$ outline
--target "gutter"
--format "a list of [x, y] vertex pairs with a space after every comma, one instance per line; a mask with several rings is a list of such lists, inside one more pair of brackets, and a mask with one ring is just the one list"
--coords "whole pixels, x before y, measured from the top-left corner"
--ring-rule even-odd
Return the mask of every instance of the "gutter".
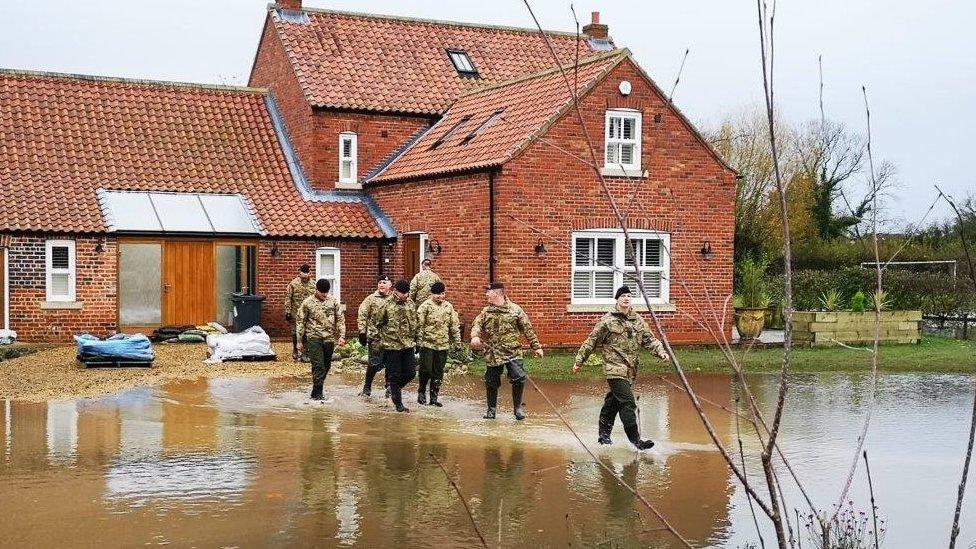
[[490, 170], [488, 174], [489, 210], [489, 228], [488, 281], [490, 283], [495, 281], [495, 265], [496, 261], [495, 250], [495, 234], [496, 230], [495, 217], [495, 175], [498, 170]]

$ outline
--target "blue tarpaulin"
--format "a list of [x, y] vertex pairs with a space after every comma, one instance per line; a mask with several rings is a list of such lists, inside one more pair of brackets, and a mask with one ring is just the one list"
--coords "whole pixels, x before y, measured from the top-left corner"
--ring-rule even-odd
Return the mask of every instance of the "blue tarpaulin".
[[151, 361], [155, 358], [150, 340], [144, 334], [137, 334], [131, 335], [119, 334], [104, 340], [89, 334], [74, 336], [78, 350], [78, 357], [83, 360], [95, 360], [99, 359], [114, 360]]

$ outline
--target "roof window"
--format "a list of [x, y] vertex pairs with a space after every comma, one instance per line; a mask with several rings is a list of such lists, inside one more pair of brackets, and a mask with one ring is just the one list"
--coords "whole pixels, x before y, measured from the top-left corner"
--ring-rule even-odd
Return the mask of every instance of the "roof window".
[[500, 109], [496, 111], [486, 119], [462, 140], [462, 144], [466, 144], [472, 140], [499, 119], [504, 112], [504, 109]]
[[478, 72], [466, 51], [460, 50], [446, 50], [455, 68], [461, 76], [467, 76], [478, 77]]
[[429, 150], [435, 149], [441, 145], [449, 139], [459, 128], [470, 120], [470, 115], [466, 115], [460, 120], [456, 123], [430, 146]]

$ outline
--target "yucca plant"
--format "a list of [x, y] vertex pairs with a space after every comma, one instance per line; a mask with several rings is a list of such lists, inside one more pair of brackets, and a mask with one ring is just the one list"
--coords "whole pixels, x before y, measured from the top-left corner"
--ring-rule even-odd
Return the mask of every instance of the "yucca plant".
[[835, 289], [830, 290], [822, 293], [819, 300], [822, 309], [829, 312], [839, 311], [841, 307], [842, 297], [839, 291]]
[[881, 311], [888, 310], [891, 306], [891, 299], [885, 290], [876, 290], [871, 297], [871, 307]]
[[749, 257], [740, 262], [739, 269], [739, 283], [735, 300], [736, 306], [744, 308], [765, 308], [769, 306], [771, 299], [767, 286], [766, 276], [768, 264], [765, 260], [754, 260]]

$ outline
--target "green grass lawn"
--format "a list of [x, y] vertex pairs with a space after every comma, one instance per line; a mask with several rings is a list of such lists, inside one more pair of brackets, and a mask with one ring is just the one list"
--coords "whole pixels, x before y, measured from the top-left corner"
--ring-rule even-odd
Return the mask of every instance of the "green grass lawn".
[[[881, 345], [879, 356], [879, 369], [888, 372], [909, 372], [954, 373], [976, 371], [976, 342], [926, 336], [919, 345]], [[794, 348], [792, 371], [809, 372], [853, 372], [870, 370], [870, 353], [835, 346], [826, 348]], [[538, 379], [561, 380], [576, 378], [571, 373], [576, 351], [553, 350], [542, 359], [526, 358], [529, 374]], [[678, 348], [676, 352], [681, 365], [687, 372], [732, 372], [721, 352], [714, 348]], [[782, 348], [752, 349], [743, 358], [744, 348], [734, 348], [737, 359], [751, 372], [773, 372], [779, 370], [783, 356]], [[664, 364], [645, 353], [641, 360], [641, 373], [673, 373], [672, 365]], [[586, 379], [598, 379], [603, 377], [602, 366], [586, 366], [578, 377]], [[479, 359], [469, 367], [469, 374], [483, 375], [485, 367], [483, 360]]]

